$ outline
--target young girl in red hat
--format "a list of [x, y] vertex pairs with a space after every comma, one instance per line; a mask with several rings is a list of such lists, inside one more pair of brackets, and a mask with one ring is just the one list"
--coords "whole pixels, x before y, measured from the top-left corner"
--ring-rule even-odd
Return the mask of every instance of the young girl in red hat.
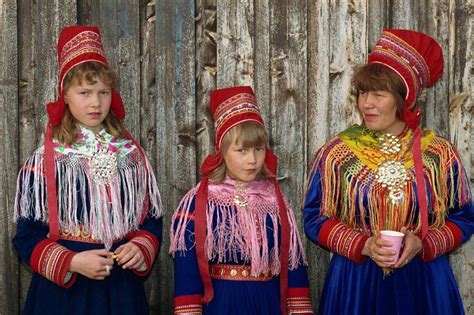
[[174, 257], [175, 285], [175, 314], [312, 314], [305, 263], [304, 251], [298, 232], [293, 211], [279, 189], [275, 176], [276, 170], [276, 156], [266, 147], [268, 139], [254, 94], [250, 87], [233, 87], [213, 91], [211, 95], [211, 110], [215, 124], [216, 154], [207, 157], [200, 169], [204, 179], [183, 198], [172, 219], [170, 251]]
[[[443, 57], [441, 47], [428, 35], [412, 30], [385, 30], [368, 58], [368, 63], [356, 70], [352, 80], [357, 100], [357, 107], [363, 119], [362, 125], [355, 125], [338, 134], [316, 152], [308, 183], [304, 204], [305, 231], [310, 239], [333, 253], [319, 307], [320, 314], [464, 314], [463, 306], [447, 255], [469, 239], [474, 230], [474, 213], [469, 184], [461, 159], [454, 146], [428, 129], [419, 129], [420, 111], [414, 108], [416, 99], [423, 89], [432, 85], [441, 77], [443, 70]], [[390, 247], [393, 243], [381, 237], [381, 230], [399, 231], [404, 238], [399, 257]]]
[[59, 78], [59, 99], [47, 106], [49, 118], [44, 145], [37, 149], [22, 166], [18, 178], [15, 212], [17, 231], [13, 243], [23, 262], [30, 266], [33, 272], [23, 314], [149, 314], [148, 305], [143, 284], [144, 279], [150, 271], [158, 252], [161, 236], [162, 224], [159, 194], [154, 175], [142, 149], [124, 127], [123, 122], [125, 111], [120, 97], [114, 89], [115, 74], [107, 63], [98, 27], [70, 26], [61, 31], [58, 42]]

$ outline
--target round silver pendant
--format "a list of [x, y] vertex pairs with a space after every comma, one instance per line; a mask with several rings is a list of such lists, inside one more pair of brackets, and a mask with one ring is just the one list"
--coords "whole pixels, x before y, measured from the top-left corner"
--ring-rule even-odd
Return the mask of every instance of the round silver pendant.
[[90, 173], [94, 181], [101, 183], [106, 183], [110, 181], [114, 177], [117, 175], [117, 158], [115, 153], [102, 148], [95, 152], [89, 162], [90, 169]]

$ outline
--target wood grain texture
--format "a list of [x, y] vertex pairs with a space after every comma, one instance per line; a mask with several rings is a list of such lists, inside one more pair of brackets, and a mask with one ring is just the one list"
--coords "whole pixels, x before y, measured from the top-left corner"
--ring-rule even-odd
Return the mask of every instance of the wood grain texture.
[[18, 95], [18, 58], [17, 9], [16, 1], [0, 1], [0, 40], [1, 44], [0, 49], [0, 210], [0, 260], [0, 303], [1, 307], [0, 313], [13, 314], [19, 313], [20, 303], [19, 261], [10, 241], [15, 233], [15, 227], [12, 221], [16, 183], [16, 177], [19, 164], [18, 157]]
[[195, 99], [195, 25], [194, 21], [195, 15], [194, 3], [186, 0], [172, 2], [164, 3], [160, 1], [156, 2], [156, 12], [157, 16], [155, 25], [157, 96], [155, 105], [157, 109], [155, 119], [157, 124], [156, 151], [157, 158], [156, 169], [158, 183], [163, 197], [163, 205], [165, 212], [163, 240], [163, 249], [158, 267], [159, 271], [158, 279], [159, 295], [160, 301], [155, 301], [161, 314], [171, 314], [173, 292], [170, 285], [173, 281], [173, 264], [167, 253], [169, 238], [170, 219], [180, 200], [188, 190], [196, 184], [196, 147], [195, 112], [196, 108]]
[[[472, 74], [473, 66], [473, 50], [474, 36], [472, 18], [474, 11], [474, 3], [470, 1], [449, 1], [449, 23], [447, 30], [449, 41], [447, 59], [448, 68], [444, 75], [448, 77], [445, 84], [449, 86], [449, 138], [456, 146], [462, 158], [468, 174], [472, 174], [473, 165], [471, 159], [474, 153], [470, 140], [474, 132], [472, 125], [473, 117], [473, 100], [474, 82]], [[474, 276], [474, 242], [472, 239], [450, 256], [450, 261], [457, 280], [460, 292], [464, 305], [467, 314], [474, 314], [474, 286], [472, 280]]]
[[[334, 135], [360, 119], [355, 108], [355, 99], [350, 93], [350, 79], [356, 66], [363, 63], [384, 28], [411, 28], [428, 33], [441, 44], [445, 60], [445, 71], [440, 81], [420, 97], [417, 104], [424, 112], [423, 125], [450, 139], [458, 148], [468, 173], [474, 180], [474, 131], [472, 127], [473, 67], [473, 5], [471, 0], [340, 0], [336, 1], [206, 0], [60, 0], [49, 1], [3, 0], [0, 4], [1, 47], [0, 108], [0, 174], [4, 175], [0, 183], [0, 241], [2, 245], [0, 256], [6, 263], [0, 265], [0, 306], [4, 304], [9, 314], [16, 314], [22, 309], [30, 275], [11, 248], [10, 241], [15, 229], [11, 222], [16, 175], [19, 165], [41, 143], [46, 119], [43, 106], [57, 97], [57, 77], [56, 40], [62, 26], [75, 23], [100, 26], [108, 59], [119, 75], [118, 88], [124, 100], [127, 112], [126, 125], [145, 149], [157, 177], [165, 211], [163, 237], [159, 259], [145, 285], [152, 314], [170, 314], [172, 310], [173, 286], [173, 264], [168, 252], [170, 218], [180, 199], [199, 179], [199, 167], [206, 155], [214, 150], [214, 127], [209, 108], [210, 90], [235, 85], [250, 85], [254, 88], [270, 138], [270, 146], [279, 156], [279, 177], [282, 188], [294, 209], [308, 257], [311, 292], [316, 309], [330, 260], [329, 253], [308, 241], [304, 236], [300, 208], [308, 166], [315, 150]], [[467, 313], [474, 313], [474, 244], [471, 240], [450, 257]]]

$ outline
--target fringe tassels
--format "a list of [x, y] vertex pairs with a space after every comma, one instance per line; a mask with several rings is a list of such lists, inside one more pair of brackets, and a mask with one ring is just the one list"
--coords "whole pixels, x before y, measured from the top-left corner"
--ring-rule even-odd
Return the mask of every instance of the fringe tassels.
[[[118, 175], [109, 181], [108, 185], [96, 182], [89, 176], [87, 159], [75, 156], [70, 157], [56, 153], [55, 164], [55, 170], [57, 181], [58, 213], [60, 230], [74, 231], [78, 229], [90, 234], [94, 238], [103, 242], [107, 248], [110, 248], [114, 240], [121, 239], [128, 233], [138, 229], [147, 200], [149, 197], [151, 211], [150, 215], [157, 217], [162, 215], [159, 193], [153, 175], [145, 167], [137, 150], [135, 150], [118, 160]], [[48, 223], [48, 213], [46, 183], [44, 173], [44, 162], [43, 148], [40, 148], [27, 160], [20, 171], [17, 184], [17, 193], [15, 201], [15, 220], [21, 217], [32, 218]]]

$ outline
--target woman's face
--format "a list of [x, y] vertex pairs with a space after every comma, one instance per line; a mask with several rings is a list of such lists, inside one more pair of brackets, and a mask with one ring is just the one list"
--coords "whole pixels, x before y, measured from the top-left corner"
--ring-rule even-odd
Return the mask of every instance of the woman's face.
[[387, 91], [359, 91], [358, 102], [358, 108], [363, 120], [365, 126], [371, 130], [378, 131], [385, 133], [390, 133], [396, 135], [402, 132], [406, 124], [397, 116], [397, 101], [393, 94]]

